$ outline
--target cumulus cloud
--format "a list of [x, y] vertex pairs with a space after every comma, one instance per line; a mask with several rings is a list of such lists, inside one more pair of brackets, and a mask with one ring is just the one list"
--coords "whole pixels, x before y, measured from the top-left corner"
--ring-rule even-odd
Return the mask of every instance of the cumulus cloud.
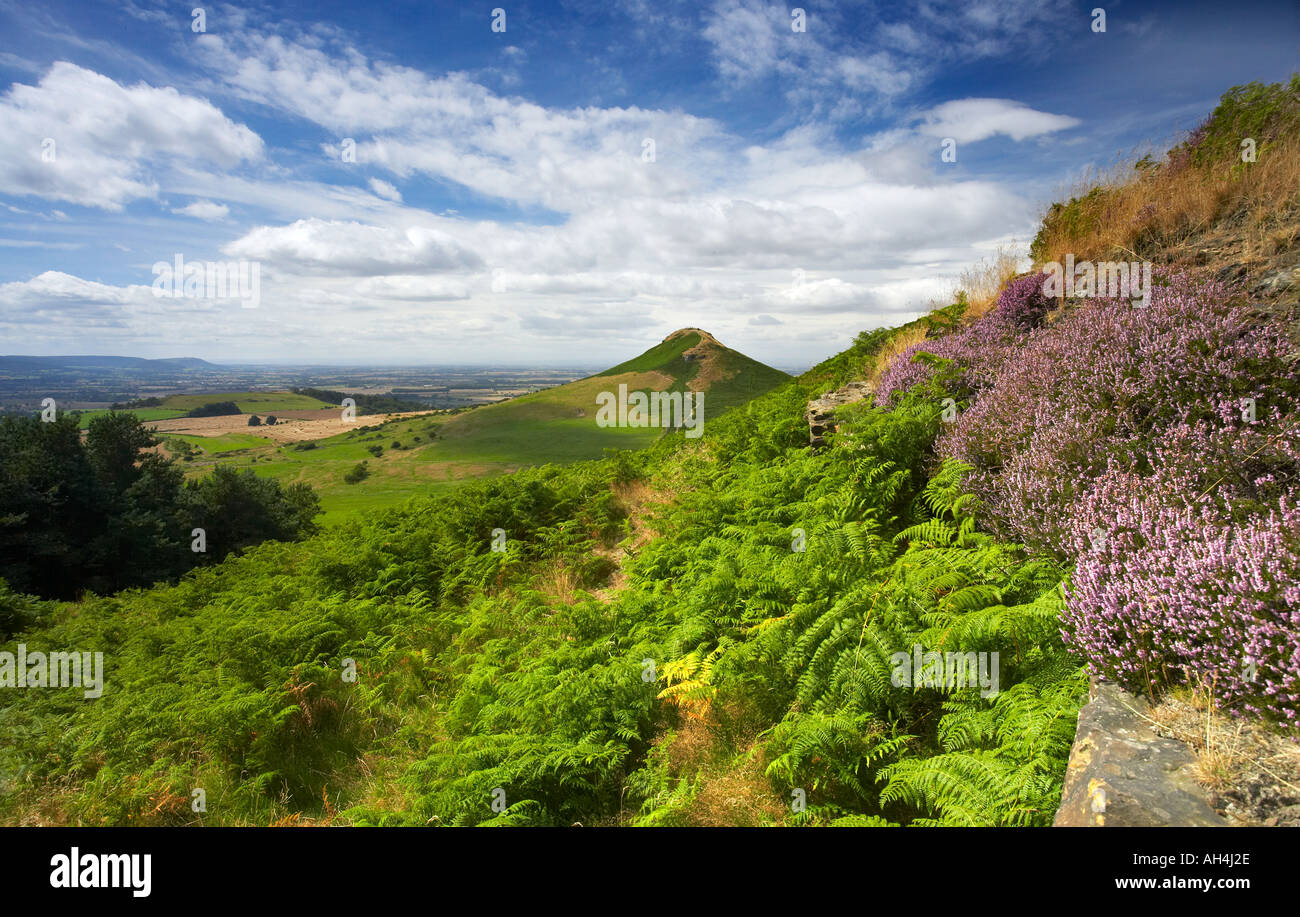
[[[794, 125], [754, 143], [712, 120], [674, 109], [548, 106], [496, 93], [463, 74], [435, 75], [367, 58], [333, 34], [296, 41], [263, 28], [196, 37], [212, 85], [320, 132], [308, 143], [335, 150], [346, 136], [357, 141], [357, 162], [269, 163], [260, 175], [222, 172], [263, 156], [261, 140], [203, 100], [145, 86], [126, 88], [88, 71], [48, 74], [33, 93], [74, 75], [103, 92], [183, 107], [204, 106], [205, 140], [148, 135], [120, 161], [90, 164], [84, 188], [94, 188], [105, 206], [156, 193], [161, 166], [169, 166], [163, 191], [194, 200], [175, 213], [216, 222], [231, 217], [225, 201], [260, 218], [212, 242], [212, 253], [262, 263], [262, 306], [213, 339], [174, 305], [144, 300], [135, 286], [112, 287], [64, 274], [0, 287], [0, 307], [37, 307], [71, 316], [93, 305], [147, 337], [146, 315], [166, 315], [168, 335], [239, 343], [235, 353], [291, 337], [298, 353], [337, 358], [340, 345], [428, 359], [437, 345], [458, 357], [454, 333], [517, 338], [537, 356], [548, 339], [571, 341], [596, 329], [612, 347], [629, 348], [678, 327], [693, 325], [772, 342], [779, 352], [802, 342], [822, 353], [837, 336], [918, 310], [952, 282], [943, 280], [979, 257], [978, 245], [1034, 218], [1033, 208], [1010, 185], [935, 172], [932, 132], [969, 141], [983, 128], [1022, 140], [1068, 126], [1065, 119], [1007, 100], [966, 99], [933, 108], [894, 128], [849, 144], [823, 123]], [[895, 25], [876, 46], [829, 47], [824, 20], [810, 19], [810, 34], [790, 33], [788, 8], [731, 0], [711, 8], [711, 43], [735, 85], [768, 74], [814, 75], [807, 85], [886, 96], [902, 95], [914, 71], [894, 64], [930, 52], [940, 26], [919, 14], [914, 25]], [[490, 201], [494, 218], [428, 212], [405, 202], [396, 184], [413, 175], [456, 190], [452, 201], [471, 214]], [[158, 253], [132, 239], [141, 264], [172, 256], [170, 239]], [[103, 124], [78, 128], [89, 137], [112, 134]], [[351, 171], [332, 184], [319, 178], [332, 168]], [[140, 186], [113, 191], [115, 176]], [[787, 55], [789, 40], [809, 42]]]
[[171, 87], [157, 88], [144, 83], [126, 87], [105, 76], [67, 62], [56, 62], [36, 85], [14, 84], [0, 99], [0, 123], [4, 123], [8, 154], [0, 159], [0, 193], [31, 195], [115, 211], [131, 200], [155, 197], [159, 189], [154, 170], [170, 158], [224, 169], [263, 156], [263, 140], [249, 128], [230, 119], [208, 101], [183, 94]]
[[152, 295], [149, 287], [122, 288], [90, 281], [59, 271], [46, 271], [27, 281], [18, 281], [0, 284], [0, 303], [5, 309], [6, 316], [11, 318], [25, 310], [37, 311], [47, 306], [61, 309], [127, 305], [135, 300], [137, 291], [142, 290]]
[[350, 221], [329, 221], [312, 218], [300, 220], [286, 227], [259, 227], [224, 247], [223, 252], [234, 257], [271, 262], [284, 269], [367, 276], [397, 273], [429, 273], [480, 268], [483, 260], [442, 230], [427, 226], [412, 226], [405, 229], [364, 224]]

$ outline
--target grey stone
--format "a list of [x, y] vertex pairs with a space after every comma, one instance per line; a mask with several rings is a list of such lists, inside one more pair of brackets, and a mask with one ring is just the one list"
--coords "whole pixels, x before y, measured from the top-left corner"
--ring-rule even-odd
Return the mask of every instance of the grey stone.
[[1283, 268], [1263, 275], [1251, 285], [1250, 290], [1253, 294], [1268, 296], [1275, 296], [1300, 285], [1300, 268]]
[[810, 445], [815, 446], [825, 445], [824, 435], [828, 432], [835, 432], [839, 426], [835, 423], [835, 410], [844, 405], [858, 402], [869, 398], [873, 390], [868, 382], [855, 381], [809, 402], [805, 416], [810, 428]]
[[1227, 826], [1228, 821], [1211, 807], [1208, 791], [1194, 780], [1195, 755], [1189, 747], [1177, 740], [1158, 736], [1144, 717], [1150, 712], [1146, 702], [1110, 683], [1093, 678], [1089, 701], [1080, 711], [1077, 733], [1069, 760], [1061, 802], [1054, 821], [1054, 826]]

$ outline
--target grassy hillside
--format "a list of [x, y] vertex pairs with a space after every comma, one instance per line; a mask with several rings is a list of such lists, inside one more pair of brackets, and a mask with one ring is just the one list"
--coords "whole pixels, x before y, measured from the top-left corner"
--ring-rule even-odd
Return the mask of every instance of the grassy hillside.
[[770, 367], [722, 345], [707, 332], [687, 328], [675, 332], [658, 345], [638, 357], [605, 371], [599, 377], [609, 377], [629, 373], [657, 372], [672, 379], [671, 385], [658, 391], [706, 391], [706, 418], [713, 418], [758, 396], [788, 381], [788, 374]]
[[[320, 494], [327, 524], [357, 512], [392, 506], [413, 496], [443, 491], [466, 479], [490, 477], [534, 466], [599, 458], [607, 448], [641, 450], [662, 436], [662, 429], [601, 427], [595, 422], [598, 393], [627, 385], [630, 391], [666, 391], [705, 390], [705, 423], [790, 379], [788, 375], [719, 345], [708, 333], [686, 328], [640, 355], [597, 376], [463, 412], [448, 412], [412, 418], [359, 423], [366, 428], [316, 440], [310, 449], [298, 444], [275, 446], [253, 434], [230, 434], [209, 442], [203, 437], [180, 437], [205, 452], [205, 457], [248, 468], [284, 483], [305, 482]], [[369, 475], [349, 485], [343, 477], [363, 460]], [[219, 396], [245, 405], [238, 393]], [[191, 473], [204, 474], [206, 465], [200, 460]], [[195, 396], [190, 400], [217, 399], [213, 396]], [[379, 456], [369, 451], [376, 446], [383, 447]]]
[[[606, 448], [642, 449], [658, 435], [657, 431], [597, 428], [592, 421], [560, 416], [542, 406], [508, 402], [457, 415], [432, 415], [378, 422], [352, 432], [303, 443], [273, 446], [251, 435], [241, 438], [249, 444], [241, 452], [223, 452], [221, 462], [250, 469], [285, 483], [307, 482], [321, 495], [324, 524], [333, 524], [355, 513], [389, 507], [415, 496], [441, 492], [465, 480], [490, 477], [541, 464], [564, 463], [597, 457]], [[344, 475], [364, 460], [369, 475], [356, 484], [346, 483]], [[208, 452], [215, 452], [202, 437], [183, 437]], [[497, 411], [478, 423], [470, 422], [479, 412]], [[206, 473], [201, 462], [192, 473]]]
[[[267, 543], [169, 586], [68, 603], [41, 603], [0, 590], [6, 649], [91, 648], [105, 652], [109, 682], [96, 702], [72, 690], [0, 694], [0, 818], [9, 823], [176, 824], [1045, 826], [1052, 822], [1089, 669], [1151, 695], [1187, 685], [1222, 710], [1293, 733], [1300, 714], [1300, 632], [1294, 617], [1300, 569], [1300, 368], [1290, 359], [1283, 320], [1237, 284], [1183, 265], [1159, 271], [1151, 301], [1047, 299], [1041, 273], [1013, 278], [977, 318], [965, 297], [904, 328], [866, 331], [843, 353], [710, 422], [700, 440], [668, 433], [643, 450], [473, 482], [335, 527], [298, 544]], [[808, 448], [807, 399], [863, 378], [876, 381], [873, 399], [842, 409], [825, 449]], [[469, 455], [498, 424], [474, 413], [410, 425]], [[578, 390], [499, 406], [518, 422], [578, 422]], [[578, 386], [652, 374], [690, 385], [672, 366], [694, 346], [673, 340], [653, 357]], [[395, 431], [385, 426], [332, 444], [349, 462]], [[949, 678], [965, 659], [976, 662], [977, 680]], [[194, 787], [207, 791], [207, 814], [187, 805]], [[910, 660], [945, 653], [916, 672]]]

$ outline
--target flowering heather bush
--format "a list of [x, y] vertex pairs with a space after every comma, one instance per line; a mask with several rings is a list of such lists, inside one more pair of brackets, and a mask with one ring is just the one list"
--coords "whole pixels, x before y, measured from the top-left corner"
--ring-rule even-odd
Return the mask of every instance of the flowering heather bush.
[[[1300, 393], [1300, 372], [1284, 359], [1288, 348], [1279, 327], [1257, 325], [1244, 308], [1231, 304], [1226, 286], [1176, 275], [1155, 286], [1149, 307], [1134, 306], [1125, 300], [1094, 299], [1082, 303], [1057, 324], [1033, 333], [993, 381], [937, 440], [937, 453], [972, 465], [971, 488], [982, 500], [999, 535], [1065, 557], [1070, 556], [1067, 531], [1072, 506], [1109, 467], [1149, 475], [1158, 464], [1179, 463], [1201, 474], [1192, 481], [1225, 474], [1240, 497], [1259, 500], [1254, 479], [1274, 476], [1273, 497], [1296, 475], [1296, 440], [1280, 432], [1285, 417], [1294, 413]], [[1255, 398], [1256, 418], [1252, 423], [1242, 417], [1243, 398]], [[1261, 451], [1252, 457], [1245, 443], [1261, 443]]]
[[1230, 711], [1275, 717], [1295, 727], [1300, 706], [1300, 509], [1292, 498], [1282, 499], [1272, 511], [1233, 525], [1231, 507], [1222, 510], [1207, 500], [1196, 505], [1146, 477], [1114, 472], [1080, 502], [1074, 535], [1078, 559], [1062, 622], [1065, 641], [1088, 660], [1090, 669], [1138, 690], [1182, 679], [1207, 686]]
[[1039, 326], [1055, 302], [1044, 295], [1043, 288], [1048, 276], [1039, 272], [1025, 275], [1009, 282], [1000, 295], [995, 306], [982, 321], [990, 326], [999, 326], [1020, 331], [1029, 331]]
[[959, 387], [975, 392], [991, 384], [1003, 362], [1026, 332], [1040, 324], [1053, 302], [1041, 293], [1047, 275], [1036, 272], [1011, 281], [1001, 293], [993, 309], [967, 329], [949, 336], [921, 342], [900, 353], [883, 372], [876, 388], [875, 403], [882, 406], [890, 404], [909, 389], [930, 379], [935, 371], [933, 365], [914, 359], [919, 352], [954, 361], [959, 374]]
[[1222, 284], [1178, 274], [1158, 276], [1147, 308], [1122, 299], [1093, 299], [1075, 304], [1053, 327], [1040, 326], [1048, 304], [1027, 277], [1010, 284], [993, 311], [962, 334], [919, 345], [888, 368], [877, 391], [881, 402], [934, 375], [934, 367], [910, 359], [918, 349], [955, 362], [972, 402], [936, 441], [936, 453], [971, 466], [968, 482], [997, 535], [1076, 563], [1063, 622], [1063, 636], [1094, 670], [1140, 690], [1181, 680], [1206, 684], [1227, 708], [1297, 723], [1300, 701], [1300, 368], [1286, 360], [1288, 346], [1279, 325], [1260, 323]]

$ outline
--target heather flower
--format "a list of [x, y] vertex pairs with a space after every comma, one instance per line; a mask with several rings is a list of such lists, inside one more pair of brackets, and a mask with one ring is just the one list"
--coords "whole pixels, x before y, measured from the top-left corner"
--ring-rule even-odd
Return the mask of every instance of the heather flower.
[[1138, 689], [1184, 680], [1206, 684], [1228, 709], [1296, 722], [1300, 704], [1300, 367], [1286, 359], [1290, 348], [1279, 324], [1260, 321], [1220, 283], [1174, 274], [1159, 276], [1146, 307], [1121, 299], [1090, 299], [1074, 305], [1051, 327], [1041, 324], [1047, 308], [1021, 280], [1009, 285], [993, 311], [961, 334], [916, 346], [889, 366], [877, 391], [882, 403], [933, 375], [933, 367], [910, 359], [920, 349], [951, 361], [971, 403], [936, 441], [936, 453], [970, 465], [967, 487], [980, 499], [986, 522], [999, 536], [1076, 563], [1062, 624], [1066, 640], [1097, 671]]
[[1272, 717], [1296, 726], [1300, 707], [1300, 509], [1292, 498], [1281, 501], [1275, 509], [1238, 524], [1209, 500], [1196, 504], [1151, 486], [1150, 479], [1117, 474], [1083, 500], [1074, 543], [1079, 554], [1062, 619], [1064, 640], [1087, 659], [1089, 669], [1135, 689], [1149, 689], [1175, 680], [1207, 685], [1219, 702], [1232, 712]]
[[[1298, 447], [1295, 435], [1282, 432], [1285, 418], [1294, 414], [1300, 392], [1300, 371], [1285, 359], [1288, 347], [1279, 329], [1253, 320], [1245, 308], [1232, 304], [1227, 287], [1175, 275], [1153, 290], [1150, 305], [1144, 308], [1121, 299], [1087, 299], [1054, 325], [1036, 330], [937, 441], [936, 451], [973, 466], [970, 485], [986, 506], [993, 529], [1011, 539], [1062, 555], [1062, 520], [1070, 517], [1071, 505], [1110, 466], [1149, 475], [1160, 464], [1180, 464], [1225, 478], [1230, 487], [1241, 487], [1246, 479], [1274, 474], [1283, 482], [1296, 480]], [[1286, 487], [1278, 486], [1263, 494], [1241, 489], [1241, 498], [1258, 501], [1274, 498]], [[1254, 397], [1257, 408], [1254, 422], [1243, 418], [1242, 399]]]
[[961, 395], [981, 390], [992, 383], [1002, 365], [1026, 333], [1041, 323], [1053, 303], [1042, 291], [1047, 275], [1036, 273], [1014, 279], [1004, 288], [993, 308], [984, 316], [964, 330], [948, 336], [915, 344], [896, 356], [882, 374], [876, 386], [875, 404], [889, 405], [905, 392], [933, 377], [933, 367], [915, 358], [921, 352], [954, 362], [958, 371], [957, 387]]

